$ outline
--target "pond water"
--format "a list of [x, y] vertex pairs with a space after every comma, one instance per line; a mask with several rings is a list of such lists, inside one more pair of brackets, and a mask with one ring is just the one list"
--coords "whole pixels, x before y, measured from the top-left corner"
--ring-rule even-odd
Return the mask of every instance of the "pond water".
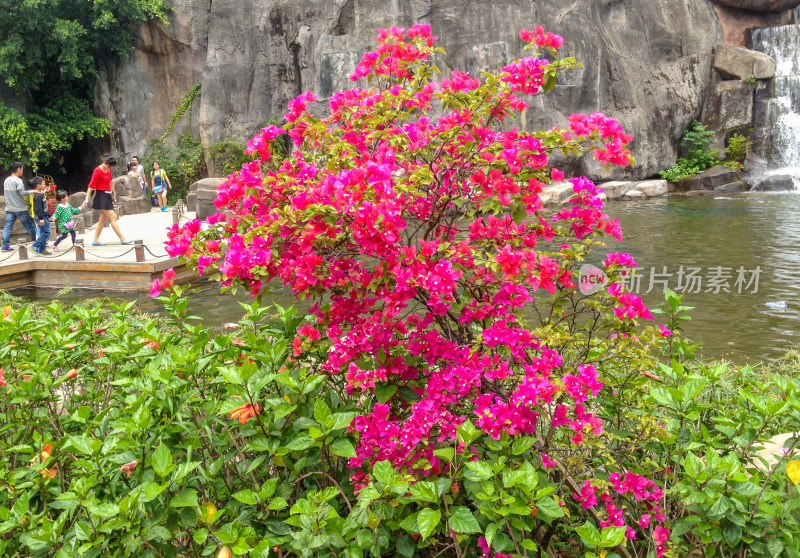
[[[639, 265], [640, 275], [631, 284], [652, 308], [662, 303], [665, 285], [684, 296], [684, 304], [696, 307], [684, 333], [692, 340], [701, 343], [704, 357], [726, 357], [738, 362], [775, 359], [800, 343], [800, 194], [763, 194], [722, 197], [672, 197], [636, 202], [609, 203], [606, 208], [611, 216], [620, 220], [624, 234], [623, 243], [609, 242], [608, 251], [625, 251], [631, 253]], [[208, 287], [194, 296], [190, 309], [211, 327], [239, 319], [243, 312], [237, 301], [248, 302], [249, 295], [220, 295], [218, 289]], [[145, 295], [130, 294], [118, 298], [137, 299], [142, 311], [159, 313], [161, 304]], [[267, 297], [284, 306], [297, 305], [289, 293], [277, 289]], [[50, 300], [55, 292], [39, 290], [25, 295], [33, 298]], [[102, 294], [75, 290], [65, 298], [81, 298]]]

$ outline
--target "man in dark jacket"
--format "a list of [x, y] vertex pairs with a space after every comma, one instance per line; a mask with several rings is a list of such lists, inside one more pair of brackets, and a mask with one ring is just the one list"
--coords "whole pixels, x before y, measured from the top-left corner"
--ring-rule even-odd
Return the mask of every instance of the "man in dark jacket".
[[41, 255], [51, 255], [46, 249], [48, 240], [50, 236], [50, 216], [47, 201], [45, 197], [46, 185], [42, 177], [36, 177], [32, 179], [32, 185], [35, 187], [33, 203], [34, 216], [37, 227], [37, 233], [36, 240], [32, 246], [34, 252]]

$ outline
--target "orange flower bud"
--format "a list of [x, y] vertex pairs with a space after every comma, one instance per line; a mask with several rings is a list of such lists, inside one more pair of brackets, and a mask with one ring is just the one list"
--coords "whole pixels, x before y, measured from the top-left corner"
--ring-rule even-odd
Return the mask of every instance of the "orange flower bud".
[[217, 556], [217, 558], [232, 558], [232, 556], [231, 552], [227, 547], [223, 547], [219, 552]]

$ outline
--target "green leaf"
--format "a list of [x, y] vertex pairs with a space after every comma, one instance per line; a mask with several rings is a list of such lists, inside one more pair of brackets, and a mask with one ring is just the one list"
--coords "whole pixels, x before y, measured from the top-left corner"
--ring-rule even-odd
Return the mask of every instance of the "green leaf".
[[406, 558], [414, 558], [416, 551], [416, 545], [413, 539], [408, 535], [404, 535], [398, 539], [396, 545], [397, 550], [400, 555]]
[[512, 445], [512, 455], [519, 455], [523, 453], [536, 443], [536, 439], [532, 437], [524, 437], [515, 439]]
[[575, 528], [576, 533], [580, 536], [585, 545], [591, 548], [599, 548], [601, 545], [601, 537], [600, 533], [594, 524], [591, 523], [587, 520], [582, 526]]
[[552, 497], [547, 497], [538, 501], [537, 504], [538, 511], [543, 513], [552, 518], [559, 518], [565, 515], [563, 510], [556, 502]]
[[711, 520], [717, 520], [721, 519], [730, 508], [730, 501], [724, 495], [719, 495], [719, 496], [711, 507], [707, 512], [707, 518]]
[[417, 523], [419, 527], [420, 534], [423, 539], [427, 539], [432, 533], [441, 520], [441, 511], [437, 509], [436, 510], [428, 509], [422, 509], [417, 516]]
[[208, 537], [208, 529], [202, 528], [194, 531], [192, 534], [193, 541], [200, 546], [204, 545]]
[[117, 505], [109, 503], [103, 503], [101, 504], [94, 504], [87, 506], [87, 510], [89, 511], [90, 515], [98, 517], [112, 517], [116, 516], [119, 512], [119, 508]]
[[466, 445], [468, 445], [481, 436], [481, 432], [473, 425], [471, 421], [466, 420], [457, 428], [457, 439]]
[[316, 398], [314, 405], [314, 416], [316, 421], [324, 428], [328, 427], [332, 421], [331, 420], [331, 410], [322, 398]]
[[[401, 521], [399, 526], [403, 529], [412, 534], [419, 534], [420, 530], [419, 529], [418, 521], [417, 520], [420, 512], [416, 512], [406, 517], [403, 521]], [[361, 493], [359, 493], [360, 498]]]
[[153, 482], [149, 482], [144, 485], [145, 486], [142, 492], [142, 496], [141, 501], [144, 503], [151, 501], [157, 497], [163, 492], [167, 485], [168, 484], [161, 485]]
[[742, 538], [742, 529], [737, 525], [729, 521], [725, 521], [722, 525], [722, 533], [728, 546], [732, 548], [736, 547]]
[[436, 483], [426, 481], [420, 481], [410, 487], [410, 493], [418, 500], [433, 503], [438, 500]]
[[449, 528], [458, 533], [478, 533], [482, 531], [476, 519], [467, 507], [456, 507], [451, 509], [453, 512], [448, 521]]
[[305, 434], [300, 434], [294, 438], [291, 442], [286, 445], [286, 448], [291, 451], [301, 451], [307, 449], [315, 444], [315, 440], [309, 436]]
[[604, 548], [609, 548], [617, 546], [621, 544], [625, 538], [626, 527], [605, 527], [600, 534], [600, 546]]
[[704, 389], [707, 383], [707, 378], [696, 378], [691, 380], [690, 380], [681, 386], [681, 391], [683, 395], [683, 401], [690, 401], [696, 398]]
[[375, 395], [380, 403], [386, 403], [394, 395], [398, 388], [397, 384], [393, 383], [378, 383], [375, 387]]
[[655, 387], [655, 386], [651, 388], [651, 395], [658, 403], [662, 405], [669, 406], [673, 405], [674, 401], [670, 393], [667, 389], [660, 387]]
[[394, 469], [389, 461], [381, 461], [374, 464], [373, 469], [373, 477], [379, 482], [385, 485], [390, 483], [394, 474]]
[[85, 455], [91, 456], [94, 452], [92, 448], [92, 441], [88, 438], [84, 436], [69, 436], [64, 444], [62, 444], [61, 450], [64, 451], [76, 450]]
[[268, 504], [268, 509], [273, 510], [278, 510], [286, 508], [288, 506], [288, 502], [284, 498], [280, 497], [275, 497], [270, 500], [269, 506]]
[[353, 445], [348, 439], [342, 438], [337, 438], [329, 447], [330, 451], [335, 455], [342, 457], [356, 457], [356, 453]]
[[772, 556], [777, 558], [783, 551], [785, 547], [785, 545], [783, 541], [775, 536], [772, 536], [767, 543], [767, 547]]
[[258, 504], [258, 495], [254, 491], [249, 489], [246, 489], [232, 494], [232, 497], [241, 502], [246, 504], [253, 505]]
[[497, 523], [490, 523], [487, 527], [484, 536], [487, 541], [487, 545], [491, 546], [495, 536], [500, 527]]
[[465, 470], [465, 476], [470, 480], [478, 482], [483, 480], [487, 480], [493, 476], [493, 472], [489, 464], [482, 461], [471, 461], [467, 463], [467, 470]]
[[173, 470], [175, 466], [172, 460], [171, 453], [165, 444], [161, 443], [156, 450], [151, 456], [151, 465], [157, 474], [162, 477], [166, 477]]
[[182, 492], [170, 500], [170, 507], [176, 508], [185, 507], [198, 507], [198, 498], [196, 490], [189, 488], [185, 488]]
[[437, 449], [433, 452], [435, 456], [446, 461], [452, 461], [455, 455], [455, 451], [453, 447], [443, 448]]

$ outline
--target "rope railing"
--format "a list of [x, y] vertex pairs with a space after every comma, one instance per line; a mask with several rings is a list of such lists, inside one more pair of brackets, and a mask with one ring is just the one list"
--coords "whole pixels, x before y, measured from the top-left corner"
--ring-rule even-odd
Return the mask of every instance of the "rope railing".
[[0, 258], [0, 263], [1, 263], [11, 258], [17, 254], [18, 253], [18, 249], [16, 248], [14, 248], [12, 252], [8, 253], [9, 252], [6, 252], [8, 255], [1, 259]]
[[100, 259], [108, 260], [115, 259], [122, 257], [135, 250], [135, 246], [132, 246], [123, 253], [112, 256], [101, 256], [95, 253], [89, 251], [84, 248], [84, 253]]
[[[17, 239], [18, 246], [9, 253], [0, 253], [0, 264], [7, 262], [16, 256], [21, 261], [32, 261], [31, 256], [35, 255], [41, 259], [56, 260], [75, 252], [75, 261], [86, 262], [86, 255], [92, 258], [89, 262], [99, 260], [103, 261], [118, 260], [127, 256], [133, 251], [135, 255], [135, 261], [139, 263], [145, 261], [145, 253], [156, 260], [162, 260], [171, 256], [165, 251], [159, 250], [154, 245], [150, 246], [145, 244], [142, 240], [134, 240], [134, 244], [120, 253], [111, 254], [106, 250], [88, 250], [84, 243], [88, 243], [91, 237], [89, 233], [97, 228], [97, 223], [90, 226], [86, 226], [82, 215], [78, 215], [75, 220], [79, 223], [78, 231], [82, 238], [78, 239], [70, 248], [46, 254], [32, 253], [30, 243], [26, 243], [22, 238]], [[172, 209], [172, 223], [182, 225], [192, 220], [186, 215], [186, 206], [180, 199]], [[54, 235], [49, 241], [55, 240]], [[113, 249], [114, 245], [107, 248]]]

